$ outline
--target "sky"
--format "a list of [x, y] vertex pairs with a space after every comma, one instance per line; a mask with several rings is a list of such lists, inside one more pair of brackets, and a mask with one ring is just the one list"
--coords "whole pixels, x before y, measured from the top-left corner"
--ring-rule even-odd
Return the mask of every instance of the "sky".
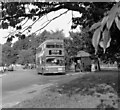
[[[72, 11], [68, 11], [67, 13], [54, 20], [48, 25], [43, 29], [40, 31], [39, 31], [40, 33], [45, 30], [50, 31], [63, 30], [63, 32], [67, 38], [69, 36], [69, 32], [71, 29], [72, 20], [71, 22], [72, 15]], [[45, 22], [66, 11], [65, 9], [62, 9], [56, 12], [52, 12], [48, 14], [49, 15], [43, 17], [42, 20], [41, 20], [37, 22], [32, 26], [31, 33], [34, 32], [40, 28], [41, 28], [45, 25], [43, 25]], [[5, 30], [7, 29], [2, 30], [4, 29], [0, 29], [0, 43], [3, 44], [6, 42], [6, 38], [5, 38], [9, 33], [10, 32], [12, 31], [12, 28], [8, 28], [10, 29]], [[73, 12], [73, 16], [77, 16], [77, 17], [81, 15], [77, 12]], [[33, 22], [29, 20], [26, 24], [25, 26], [27, 26], [31, 24]], [[75, 29], [77, 30], [73, 30], [75, 31], [79, 31], [79, 28]], [[15, 39], [12, 41], [14, 42], [17, 40]]]

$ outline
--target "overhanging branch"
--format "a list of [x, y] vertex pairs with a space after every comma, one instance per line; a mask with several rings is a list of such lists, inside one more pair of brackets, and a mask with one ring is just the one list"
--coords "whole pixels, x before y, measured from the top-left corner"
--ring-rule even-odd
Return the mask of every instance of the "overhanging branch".
[[62, 3], [62, 2], [55, 5], [50, 7], [46, 7], [46, 9], [44, 10], [42, 10], [37, 13], [31, 14], [32, 13], [28, 14], [24, 13], [26, 14], [16, 14], [12, 16], [9, 16], [1, 18], [0, 20], [4, 20], [12, 18], [14, 18], [18, 19], [20, 17], [28, 17], [28, 18], [32, 16], [42, 16], [46, 14], [51, 12], [60, 10], [61, 9], [66, 9], [75, 11], [82, 12], [86, 10], [84, 8], [80, 6], [80, 3], [76, 3], [76, 2], [71, 4], [68, 2], [64, 2]]
[[43, 29], [54, 20], [61, 16], [69, 11], [70, 10], [68, 10], [64, 12], [59, 15], [48, 21], [48, 23], [43, 26], [43, 27], [39, 29], [34, 32], [35, 33]]

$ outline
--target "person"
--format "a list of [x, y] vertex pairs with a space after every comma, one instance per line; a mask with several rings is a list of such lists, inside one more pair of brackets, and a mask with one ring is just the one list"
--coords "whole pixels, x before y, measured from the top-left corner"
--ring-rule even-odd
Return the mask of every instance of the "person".
[[75, 73], [77, 70], [77, 62], [74, 62], [75, 68]]
[[97, 71], [96, 70], [95, 60], [92, 61], [91, 70], [93, 72]]

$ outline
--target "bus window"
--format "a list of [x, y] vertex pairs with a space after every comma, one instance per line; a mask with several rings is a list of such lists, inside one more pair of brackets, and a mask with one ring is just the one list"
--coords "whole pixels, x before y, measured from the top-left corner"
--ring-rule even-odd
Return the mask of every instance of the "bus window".
[[63, 48], [63, 45], [61, 44], [48, 44], [47, 43], [46, 48]]
[[64, 65], [64, 60], [62, 59], [53, 58], [49, 58], [46, 60], [46, 64], [53, 65]]
[[63, 48], [63, 45], [61, 44], [56, 44], [55, 47], [58, 48]]
[[54, 48], [55, 46], [51, 44], [46, 45], [47, 48]]

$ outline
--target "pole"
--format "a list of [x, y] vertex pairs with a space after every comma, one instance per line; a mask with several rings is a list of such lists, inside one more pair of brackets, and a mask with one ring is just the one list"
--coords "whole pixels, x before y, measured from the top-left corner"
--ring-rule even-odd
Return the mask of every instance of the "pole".
[[0, 66], [2, 66], [2, 44], [0, 44]]

